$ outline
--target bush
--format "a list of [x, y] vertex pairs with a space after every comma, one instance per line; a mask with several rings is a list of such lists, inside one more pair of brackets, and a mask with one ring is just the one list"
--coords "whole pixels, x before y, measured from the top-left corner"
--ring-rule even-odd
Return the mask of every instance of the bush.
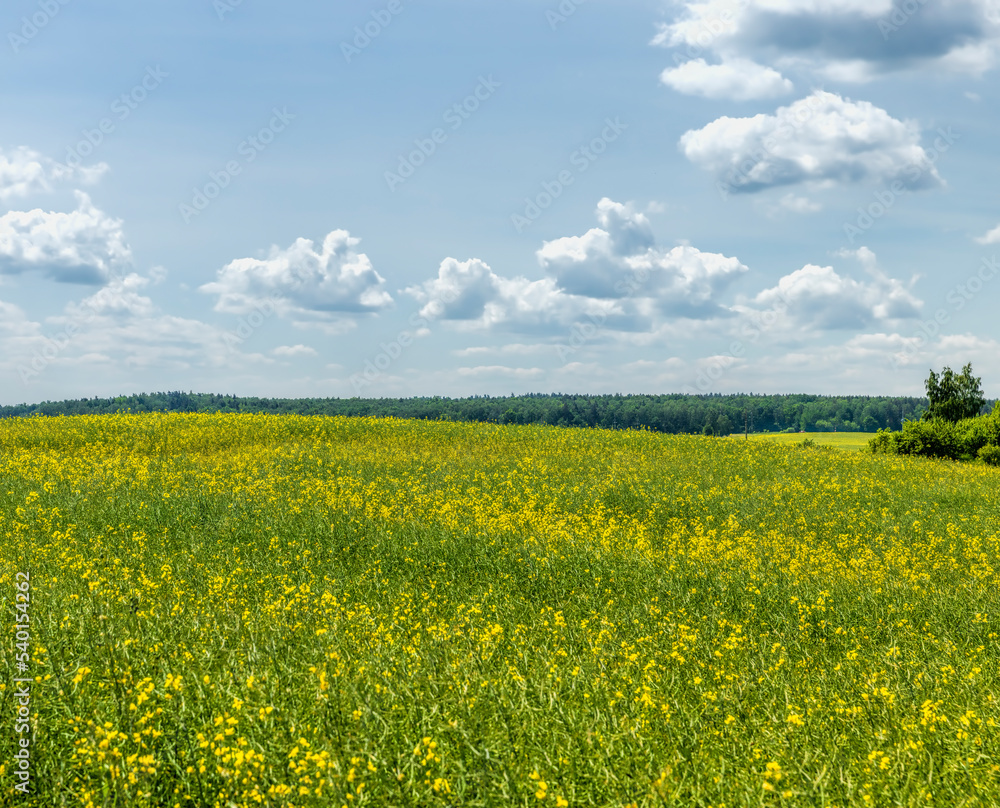
[[1000, 403], [990, 415], [964, 419], [956, 422], [949, 421], [942, 418], [904, 422], [902, 431], [894, 432], [881, 428], [869, 442], [869, 451], [876, 453], [901, 454], [968, 461], [995, 457], [1000, 443]]
[[869, 440], [868, 447], [868, 451], [875, 453], [896, 453], [895, 442], [892, 430], [887, 428], [883, 429], [879, 428], [875, 436]]
[[893, 434], [893, 442], [896, 453], [927, 457], [958, 459], [961, 453], [955, 425], [951, 422], [939, 418], [929, 421], [911, 421], [904, 423], [902, 431]]
[[996, 466], [1000, 466], [1000, 446], [996, 445], [988, 445], [980, 449], [978, 453], [979, 459], [989, 465]]

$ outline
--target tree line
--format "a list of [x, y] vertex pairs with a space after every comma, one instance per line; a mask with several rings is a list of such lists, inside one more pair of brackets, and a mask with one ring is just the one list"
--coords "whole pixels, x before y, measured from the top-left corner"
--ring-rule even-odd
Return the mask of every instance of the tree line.
[[721, 394], [697, 395], [620, 395], [534, 394], [495, 397], [477, 396], [466, 398], [429, 397], [366, 399], [307, 398], [295, 399], [261, 398], [173, 391], [104, 398], [90, 398], [0, 407], [0, 417], [48, 416], [115, 413], [178, 412], [290, 413], [308, 415], [372, 416], [510, 424], [534, 424], [615, 429], [649, 429], [657, 432], [720, 435], [749, 432], [875, 432], [880, 429], [901, 430], [903, 422], [919, 419], [929, 410], [929, 398], [917, 397]]

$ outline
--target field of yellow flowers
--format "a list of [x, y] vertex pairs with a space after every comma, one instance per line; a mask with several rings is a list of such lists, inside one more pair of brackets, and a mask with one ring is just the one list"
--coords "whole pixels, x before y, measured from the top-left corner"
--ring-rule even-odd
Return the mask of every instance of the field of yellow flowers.
[[[0, 806], [553, 806], [983, 806], [1000, 804], [1000, 560], [1000, 470], [982, 466], [703, 437], [436, 422], [282, 416], [124, 415], [0, 421], [0, 707]], [[30, 738], [30, 795], [17, 792], [23, 738]], [[18, 633], [29, 613], [30, 660], [20, 671]]]

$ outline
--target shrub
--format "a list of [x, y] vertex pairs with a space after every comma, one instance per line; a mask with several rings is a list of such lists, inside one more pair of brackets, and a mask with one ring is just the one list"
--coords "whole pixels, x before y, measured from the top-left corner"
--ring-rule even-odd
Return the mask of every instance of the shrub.
[[1000, 466], [1000, 446], [996, 445], [988, 445], [980, 449], [978, 453], [979, 459], [989, 465], [996, 466]]
[[979, 458], [992, 458], [1000, 441], [1000, 403], [990, 415], [964, 419], [955, 422], [939, 418], [928, 420], [904, 422], [902, 431], [897, 432], [881, 428], [869, 442], [869, 452], [899, 454], [970, 461]]
[[955, 426], [952, 422], [941, 419], [935, 419], [930, 421], [916, 421], [906, 422], [903, 426], [903, 430], [895, 435], [896, 449], [897, 453], [928, 457], [958, 459], [961, 454], [960, 444]]
[[875, 453], [896, 453], [894, 434], [890, 428], [883, 429], [879, 428], [875, 436], [869, 440], [868, 447], [868, 451]]

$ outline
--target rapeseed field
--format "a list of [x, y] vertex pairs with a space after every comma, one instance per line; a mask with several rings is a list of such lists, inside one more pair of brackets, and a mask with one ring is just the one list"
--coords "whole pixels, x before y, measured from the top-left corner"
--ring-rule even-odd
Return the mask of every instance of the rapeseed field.
[[[411, 421], [281, 416], [122, 415], [0, 421], [0, 573], [3, 649], [0, 659], [0, 804], [32, 806], [238, 806], [983, 806], [1000, 804], [1000, 572], [1000, 471], [990, 467], [689, 436]], [[17, 791], [18, 709], [15, 680], [30, 678], [30, 795]], [[30, 580], [30, 662], [17, 668], [17, 597]]]

